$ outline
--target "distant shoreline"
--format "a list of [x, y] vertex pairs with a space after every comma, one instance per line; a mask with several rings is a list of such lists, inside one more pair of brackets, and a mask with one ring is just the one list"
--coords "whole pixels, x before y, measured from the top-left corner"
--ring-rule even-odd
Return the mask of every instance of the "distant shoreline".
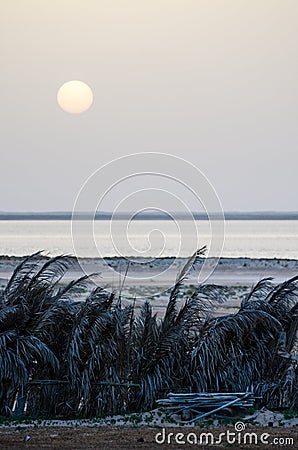
[[[147, 220], [172, 220], [173, 218], [176, 220], [208, 220], [210, 218], [214, 220], [219, 220], [223, 218], [220, 214], [214, 213], [208, 215], [204, 213], [190, 213], [193, 215], [176, 212], [171, 212], [166, 214], [144, 213], [137, 214], [135, 213], [120, 213], [114, 214], [110, 212], [102, 212], [95, 214], [86, 212], [88, 213], [76, 213], [75, 220]], [[37, 221], [70, 221], [72, 218], [72, 212], [0, 212], [0, 221], [14, 221], [18, 220]], [[226, 212], [224, 215], [226, 220], [298, 220], [298, 212]]]
[[[116, 289], [119, 284], [119, 280], [125, 279], [125, 289], [129, 295], [140, 295], [140, 292], [150, 292], [152, 296], [172, 286], [178, 274], [186, 262], [188, 258], [158, 258], [151, 260], [141, 261], [137, 258], [130, 260], [129, 267], [126, 258], [81, 258], [77, 260], [74, 256], [70, 261], [69, 269], [63, 279], [66, 283], [84, 274], [100, 274], [97, 282], [106, 288]], [[205, 283], [227, 286], [251, 287], [263, 278], [273, 277], [274, 284], [279, 283], [298, 275], [298, 260], [254, 258], [212, 258], [199, 260], [196, 265], [196, 269], [191, 272], [185, 283], [189, 285], [198, 283], [198, 276], [204, 263], [207, 274], [210, 270], [210, 276]], [[16, 266], [22, 261], [25, 257], [10, 257], [0, 256], [0, 288], [6, 284]]]

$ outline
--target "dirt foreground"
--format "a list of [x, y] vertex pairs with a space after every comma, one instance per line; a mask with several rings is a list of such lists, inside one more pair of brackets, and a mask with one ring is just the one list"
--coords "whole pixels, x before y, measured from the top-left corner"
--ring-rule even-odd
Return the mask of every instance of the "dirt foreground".
[[[229, 436], [229, 442], [227, 438], [227, 431], [235, 432], [234, 427], [218, 427], [210, 429], [184, 427], [165, 429], [154, 427], [122, 427], [104, 426], [84, 427], [79, 426], [74, 428], [68, 427], [50, 427], [22, 428], [18, 427], [0, 428], [0, 449], [45, 449], [49, 450], [68, 449], [74, 450], [79, 449], [121, 450], [126, 449], [163, 449], [170, 448], [191, 449], [195, 448], [208, 449], [228, 448], [255, 449], [271, 448], [280, 449], [295, 449], [298, 445], [298, 427], [293, 428], [275, 427], [248, 427], [242, 433]], [[211, 435], [208, 436], [209, 442], [207, 446], [205, 433], [212, 433], [215, 442], [212, 446]], [[225, 433], [220, 444], [214, 444], [219, 439], [220, 433]], [[251, 434], [245, 438], [248, 440], [244, 443], [245, 432]], [[195, 434], [199, 440], [195, 443]], [[157, 433], [157, 438], [160, 443], [155, 442]], [[249, 444], [250, 436], [253, 441]], [[176, 438], [180, 443], [175, 443]], [[240, 436], [241, 441], [237, 442]], [[200, 437], [203, 442], [200, 444]]]

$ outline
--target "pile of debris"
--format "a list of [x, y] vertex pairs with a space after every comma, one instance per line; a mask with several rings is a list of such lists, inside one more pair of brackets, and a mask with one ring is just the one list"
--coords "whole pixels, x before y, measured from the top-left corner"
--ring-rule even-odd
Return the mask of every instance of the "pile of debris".
[[190, 423], [195, 422], [212, 415], [212, 416], [216, 415], [217, 418], [230, 417], [236, 409], [246, 409], [254, 406], [254, 402], [258, 397], [254, 396], [253, 392], [242, 392], [238, 393], [169, 393], [168, 398], [157, 400], [158, 405], [170, 411], [172, 416], [175, 414], [180, 415], [182, 420], [186, 420]]

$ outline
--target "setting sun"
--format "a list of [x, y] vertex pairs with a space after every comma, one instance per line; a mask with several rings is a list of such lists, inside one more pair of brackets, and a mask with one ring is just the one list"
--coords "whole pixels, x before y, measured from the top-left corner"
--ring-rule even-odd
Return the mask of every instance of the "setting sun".
[[93, 103], [93, 93], [90, 87], [85, 83], [81, 81], [77, 80], [73, 80], [65, 83], [59, 88], [57, 95], [57, 100], [60, 107], [66, 112], [74, 114], [78, 114], [87, 111]]

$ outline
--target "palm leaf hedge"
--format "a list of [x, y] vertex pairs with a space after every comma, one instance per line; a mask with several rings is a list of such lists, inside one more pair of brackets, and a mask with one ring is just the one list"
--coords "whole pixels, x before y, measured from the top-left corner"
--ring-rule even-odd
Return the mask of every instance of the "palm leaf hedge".
[[82, 301], [74, 301], [71, 296], [74, 288], [85, 283], [88, 277], [82, 277], [66, 286], [59, 283], [70, 265], [70, 259], [63, 256], [46, 259], [39, 252], [24, 259], [15, 270], [0, 297], [0, 415], [20, 415], [62, 417], [93, 417], [100, 414], [147, 410], [153, 408], [156, 400], [170, 391], [181, 392], [244, 391], [249, 388], [262, 397], [261, 403], [269, 407], [298, 408], [297, 380], [298, 376], [297, 357], [295, 353], [298, 322], [298, 276], [276, 286], [271, 279], [261, 280], [243, 300], [238, 313], [215, 318], [213, 311], [216, 304], [225, 300], [217, 286], [199, 285], [193, 294], [181, 300], [182, 286], [197, 260], [204, 253], [203, 248], [191, 258], [178, 276], [170, 295], [164, 316], [160, 318], [155, 314], [149, 301], [145, 301], [139, 310], [132, 305], [124, 306], [117, 296], [97, 287]]

